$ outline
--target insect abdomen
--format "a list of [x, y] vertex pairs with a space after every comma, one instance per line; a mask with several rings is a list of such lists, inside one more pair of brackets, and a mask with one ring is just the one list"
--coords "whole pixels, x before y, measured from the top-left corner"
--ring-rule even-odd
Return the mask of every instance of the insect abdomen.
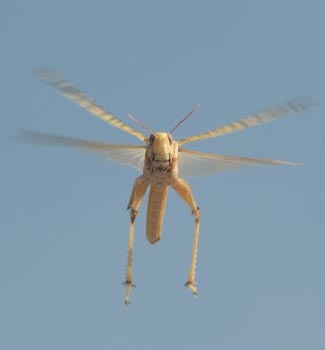
[[160, 238], [161, 234], [164, 215], [166, 206], [167, 195], [168, 187], [156, 184], [151, 184], [150, 191], [148, 201], [147, 215], [146, 236], [148, 241], [152, 244], [156, 243]]

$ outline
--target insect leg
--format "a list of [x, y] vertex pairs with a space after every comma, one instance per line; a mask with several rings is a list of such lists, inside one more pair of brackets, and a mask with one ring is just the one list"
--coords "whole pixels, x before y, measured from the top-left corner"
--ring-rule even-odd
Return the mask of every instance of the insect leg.
[[126, 287], [125, 301], [125, 305], [128, 305], [132, 287], [136, 286], [133, 284], [132, 272], [132, 259], [133, 253], [134, 231], [134, 227], [135, 221], [140, 205], [145, 193], [149, 183], [143, 176], [139, 176], [135, 181], [130, 198], [128, 206], [128, 210], [130, 210], [130, 225], [128, 247], [128, 252], [127, 263], [126, 276], [124, 284]]
[[199, 231], [200, 219], [200, 210], [197, 206], [192, 194], [192, 191], [189, 184], [183, 179], [178, 177], [178, 178], [174, 179], [171, 185], [173, 188], [179, 195], [189, 206], [195, 219], [194, 234], [193, 246], [192, 251], [192, 256], [188, 279], [185, 285], [192, 293], [194, 297], [197, 297], [198, 293], [195, 280], [196, 272], [197, 257], [198, 247]]

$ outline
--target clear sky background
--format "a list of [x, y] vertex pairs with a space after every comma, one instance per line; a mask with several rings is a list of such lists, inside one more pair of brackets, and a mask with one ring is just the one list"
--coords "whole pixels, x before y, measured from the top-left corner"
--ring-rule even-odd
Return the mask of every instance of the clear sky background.
[[[325, 349], [325, 286], [324, 161], [325, 41], [325, 4], [322, 0], [228, 1], [60, 1], [22, 1], [2, 0], [0, 7], [0, 88], [1, 94], [0, 163], [0, 348], [4, 350], [111, 349], [264, 349]], [[319, 102], [319, 106], [290, 118], [217, 139], [193, 143], [190, 147], [201, 151], [304, 162], [304, 167], [255, 167], [190, 180], [196, 199], [202, 210], [198, 271], [199, 298], [195, 301], [184, 287], [190, 260], [194, 221], [187, 206], [170, 190], [161, 242], [153, 247], [147, 243], [144, 235], [146, 200], [140, 210], [135, 236], [134, 276], [137, 287], [133, 292], [131, 306], [125, 309], [123, 281], [126, 261], [129, 220], [126, 208], [133, 182], [138, 174], [132, 169], [75, 150], [18, 143], [10, 139], [16, 129], [25, 128], [115, 143], [139, 144], [138, 140], [102, 122], [65, 99], [31, 75], [31, 68], [41, 65], [50, 66], [85, 91], [117, 116], [128, 122], [127, 113], [131, 112], [156, 131], [168, 131], [197, 103], [201, 103], [201, 110], [174, 133], [176, 139], [211, 129], [298, 95], [307, 95]]]

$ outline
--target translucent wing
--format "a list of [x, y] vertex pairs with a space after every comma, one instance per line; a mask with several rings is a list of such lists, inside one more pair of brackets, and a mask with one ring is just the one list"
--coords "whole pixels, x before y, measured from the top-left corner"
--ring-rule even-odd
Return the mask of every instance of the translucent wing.
[[93, 152], [120, 163], [131, 166], [141, 172], [143, 171], [144, 159], [146, 150], [145, 146], [120, 145], [101, 143], [103, 142], [90, 141], [68, 137], [61, 136], [45, 133], [26, 130], [23, 130], [17, 133], [16, 138], [19, 140], [37, 143], [73, 147]]
[[45, 82], [51, 86], [57, 89], [67, 98], [101, 119], [122, 130], [134, 136], [143, 141], [146, 139], [146, 136], [127, 125], [107, 111], [88, 97], [81, 91], [75, 87], [69, 82], [64, 79], [59, 75], [51, 70], [47, 69], [36, 69], [35, 72], [41, 80]]
[[257, 165], [301, 165], [299, 164], [290, 162], [266, 159], [259, 159], [246, 157], [232, 156], [228, 156], [198, 152], [182, 148], [180, 148], [178, 156], [178, 164], [180, 177], [190, 177], [207, 175], [246, 166]]
[[179, 141], [179, 146], [187, 143], [204, 139], [212, 138], [222, 136], [231, 133], [246, 129], [247, 128], [256, 126], [263, 123], [270, 122], [289, 115], [300, 112], [306, 109], [315, 105], [316, 103], [310, 99], [306, 97], [298, 97], [288, 101], [270, 108], [264, 110], [258, 113], [247, 116], [242, 119], [223, 126], [216, 129], [211, 130], [207, 132], [185, 138]]

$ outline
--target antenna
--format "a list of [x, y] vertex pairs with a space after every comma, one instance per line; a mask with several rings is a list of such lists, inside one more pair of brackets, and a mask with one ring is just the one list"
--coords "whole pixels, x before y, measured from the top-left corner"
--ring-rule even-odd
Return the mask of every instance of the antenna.
[[171, 135], [175, 130], [177, 128], [188, 118], [199, 110], [200, 106], [201, 105], [197, 104], [190, 113], [189, 113], [174, 127], [170, 132]]
[[151, 134], [153, 134], [153, 131], [147, 126], [142, 122], [129, 113], [128, 112], [128, 117], [132, 120], [137, 124], [143, 128], [143, 129], [147, 131]]

